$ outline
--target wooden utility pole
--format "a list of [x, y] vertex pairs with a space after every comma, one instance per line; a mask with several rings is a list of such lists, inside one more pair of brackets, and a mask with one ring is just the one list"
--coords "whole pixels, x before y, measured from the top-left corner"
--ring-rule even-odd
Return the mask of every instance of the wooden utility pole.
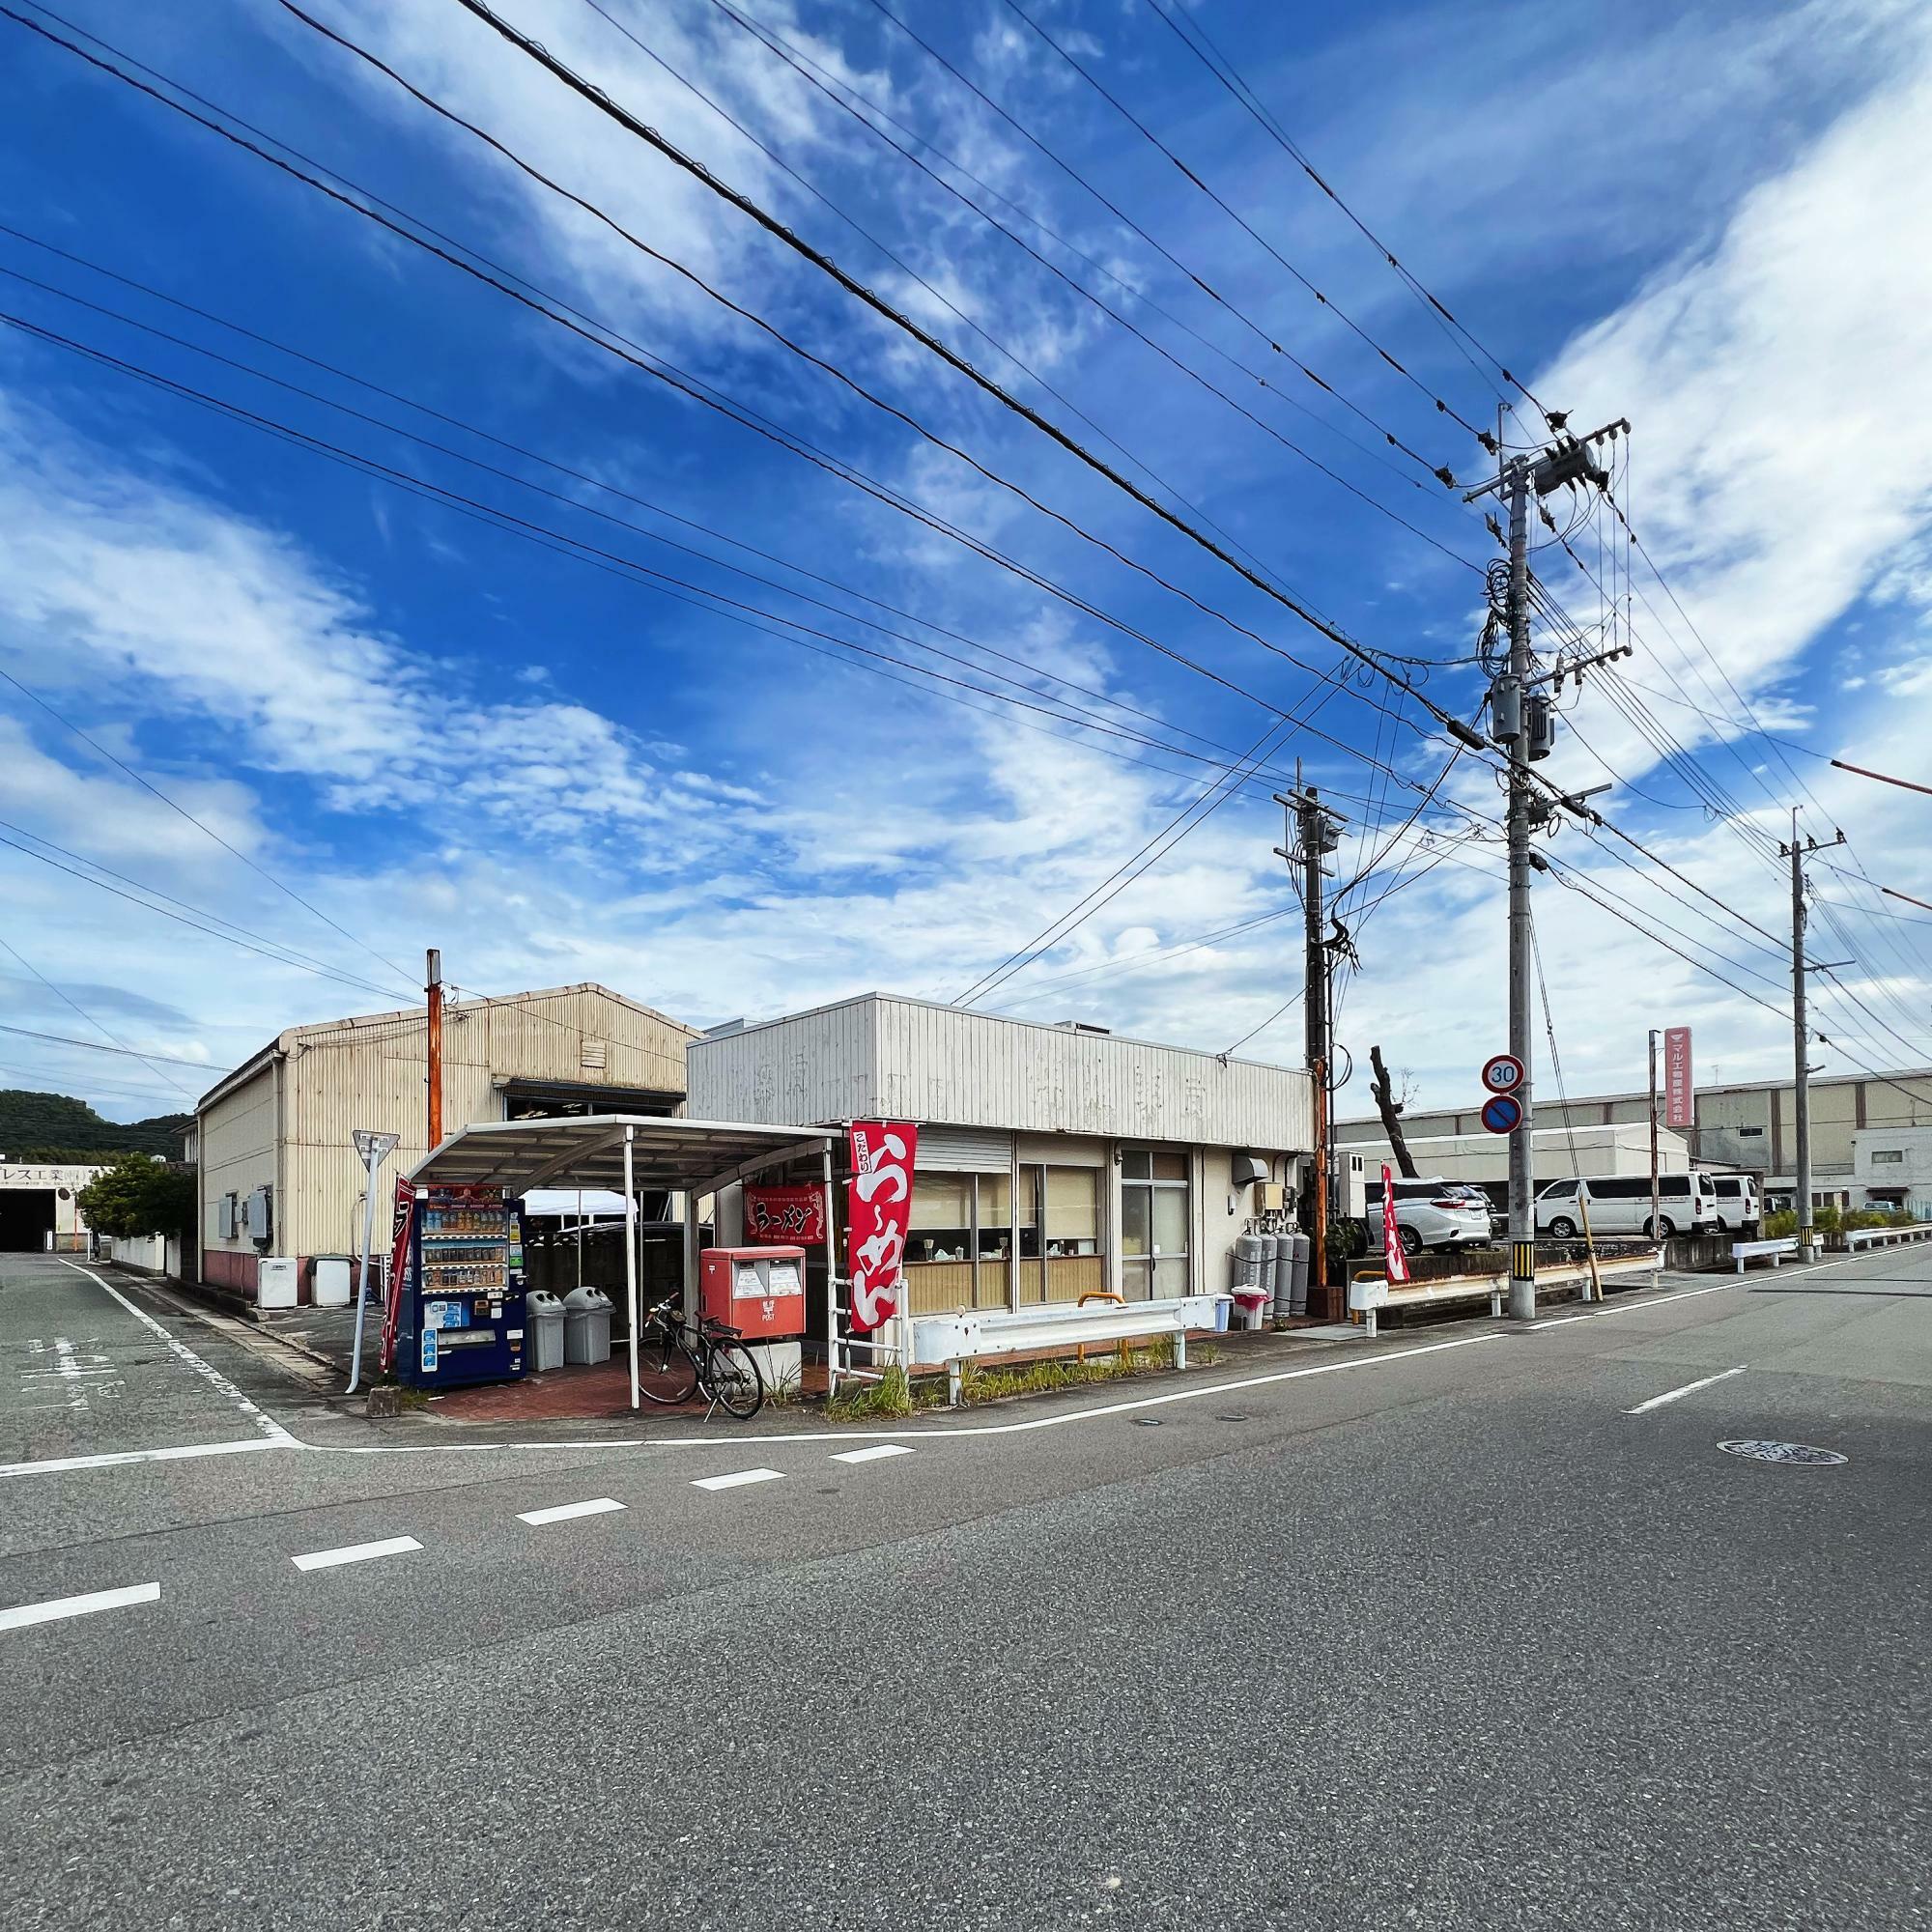
[[433, 1152], [442, 1140], [442, 1094], [441, 1072], [442, 1043], [442, 985], [440, 949], [431, 949], [427, 951], [426, 984], [426, 1010], [427, 1147]]

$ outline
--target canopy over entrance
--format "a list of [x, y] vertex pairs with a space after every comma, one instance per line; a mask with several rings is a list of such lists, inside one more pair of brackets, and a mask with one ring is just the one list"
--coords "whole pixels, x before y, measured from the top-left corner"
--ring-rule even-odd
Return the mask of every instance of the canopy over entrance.
[[499, 1186], [512, 1196], [557, 1188], [607, 1188], [622, 1196], [626, 1218], [626, 1285], [633, 1409], [639, 1407], [637, 1197], [639, 1188], [683, 1193], [685, 1320], [695, 1320], [698, 1265], [696, 1199], [796, 1162], [815, 1161], [825, 1192], [828, 1294], [836, 1269], [830, 1244], [836, 1222], [831, 1192], [834, 1136], [823, 1129], [703, 1122], [642, 1115], [607, 1115], [475, 1123], [450, 1136], [406, 1177], [414, 1188], [465, 1185]]

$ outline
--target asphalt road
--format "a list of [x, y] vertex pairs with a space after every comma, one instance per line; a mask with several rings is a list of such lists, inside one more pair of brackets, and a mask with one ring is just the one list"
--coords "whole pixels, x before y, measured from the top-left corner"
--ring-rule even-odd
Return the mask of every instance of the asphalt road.
[[[0, 1855], [7, 1926], [573, 1926], [1884, 1927], [1931, 1925], [1932, 1247], [1564, 1310], [1530, 1327], [1482, 1321], [1284, 1351], [1247, 1367], [854, 1437], [768, 1420], [658, 1448], [467, 1447], [430, 1431], [352, 1425], [242, 1345], [138, 1290], [33, 1258], [0, 1257]], [[1719, 1443], [1795, 1439], [1846, 1457], [1831, 1467], [1757, 1463]]]

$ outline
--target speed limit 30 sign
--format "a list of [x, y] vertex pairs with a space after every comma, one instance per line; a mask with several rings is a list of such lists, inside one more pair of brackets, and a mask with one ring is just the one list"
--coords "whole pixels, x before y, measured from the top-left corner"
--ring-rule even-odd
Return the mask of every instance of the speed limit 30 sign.
[[1525, 1067], [1520, 1060], [1511, 1054], [1500, 1054], [1492, 1057], [1484, 1064], [1481, 1073], [1482, 1084], [1492, 1094], [1503, 1094], [1511, 1093], [1520, 1086], [1525, 1076]]

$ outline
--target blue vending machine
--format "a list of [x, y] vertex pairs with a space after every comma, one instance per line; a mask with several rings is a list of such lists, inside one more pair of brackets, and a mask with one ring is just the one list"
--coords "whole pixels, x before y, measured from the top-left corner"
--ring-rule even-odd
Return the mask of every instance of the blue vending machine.
[[455, 1185], [418, 1189], [413, 1205], [408, 1282], [398, 1319], [395, 1362], [400, 1380], [427, 1390], [519, 1378], [525, 1374], [525, 1274], [521, 1203], [507, 1200], [501, 1187]]

